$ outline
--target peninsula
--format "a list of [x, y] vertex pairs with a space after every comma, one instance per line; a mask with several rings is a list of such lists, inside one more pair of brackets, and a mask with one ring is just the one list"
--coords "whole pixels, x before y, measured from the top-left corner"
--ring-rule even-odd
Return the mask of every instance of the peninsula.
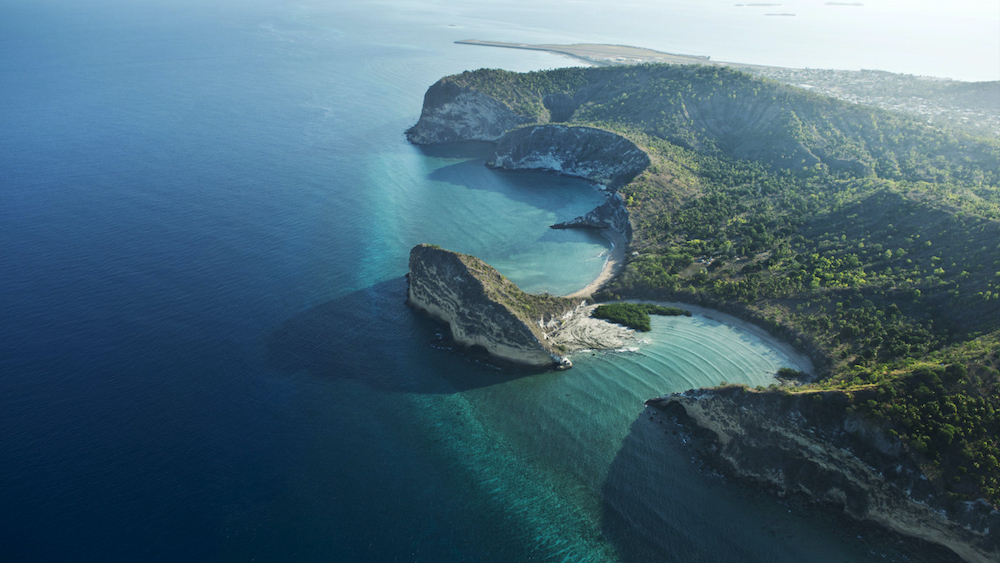
[[[607, 202], [564, 227], [609, 229], [624, 238], [629, 246], [622, 272], [594, 296], [601, 300], [638, 299], [692, 303], [724, 311], [758, 324], [810, 356], [818, 372], [789, 389], [714, 389], [655, 399], [654, 403], [703, 430], [704, 456], [741, 478], [839, 510], [851, 517], [942, 545], [970, 562], [1000, 558], [1000, 443], [1000, 173], [1000, 141], [959, 130], [935, 127], [906, 114], [849, 103], [720, 66], [637, 64], [519, 73], [485, 69], [444, 78], [427, 90], [419, 122], [406, 133], [414, 144], [480, 140], [497, 144], [489, 165], [506, 169], [542, 169], [585, 178], [606, 189]], [[823, 480], [809, 481], [809, 467], [822, 467]], [[802, 432], [803, 419], [814, 431]]]
[[537, 44], [515, 43], [469, 39], [454, 42], [457, 44], [485, 46], [515, 49], [544, 51], [575, 58], [594, 65], [607, 65], [633, 63], [705, 64], [710, 61], [710, 57], [706, 56], [689, 55], [668, 53], [645, 48], [620, 45], [594, 44]]
[[481, 348], [500, 361], [536, 369], [569, 369], [573, 364], [564, 354], [579, 349], [617, 349], [633, 338], [633, 332], [619, 325], [591, 318], [594, 307], [583, 300], [526, 293], [483, 261], [475, 257], [450, 251], [431, 245], [421, 244], [411, 250], [409, 266], [407, 303], [433, 317], [448, 324], [454, 341], [464, 346]]

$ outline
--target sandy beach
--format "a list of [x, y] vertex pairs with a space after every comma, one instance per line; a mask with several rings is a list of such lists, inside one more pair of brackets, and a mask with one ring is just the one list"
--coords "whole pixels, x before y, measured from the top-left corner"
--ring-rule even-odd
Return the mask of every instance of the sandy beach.
[[603, 268], [598, 277], [581, 289], [565, 296], [569, 298], [589, 298], [598, 290], [612, 278], [619, 273], [624, 264], [625, 254], [627, 246], [627, 240], [622, 234], [611, 228], [604, 228], [601, 232], [612, 244], [612, 248]]
[[[606, 321], [590, 318], [590, 313], [596, 306], [580, 308], [564, 326], [550, 336], [552, 340], [572, 349], [590, 348], [597, 349], [611, 349], [620, 348], [635, 336], [631, 329], [614, 330], [606, 325], [617, 326]], [[811, 375], [814, 373], [814, 365], [808, 357], [798, 352], [787, 342], [775, 337], [761, 327], [732, 315], [700, 306], [677, 302], [629, 300], [636, 303], [643, 302], [689, 310], [693, 314], [720, 322], [756, 336], [768, 345], [786, 355], [794, 365], [788, 366]], [[589, 298], [612, 278], [619, 273], [624, 265], [627, 242], [624, 236], [613, 229], [603, 229], [602, 234], [610, 240], [613, 246], [608, 258], [599, 276], [583, 288], [566, 296], [570, 298]]]
[[[592, 312], [598, 305], [581, 305], [548, 328], [553, 329], [547, 336], [550, 342], [561, 346], [569, 352], [585, 349], [604, 350], [625, 348], [637, 341], [635, 331], [607, 321], [591, 317]], [[768, 346], [787, 356], [791, 363], [790, 367], [811, 375], [814, 371], [814, 367], [810, 359], [797, 351], [788, 343], [773, 336], [761, 327], [739, 318], [719, 311], [699, 306], [676, 302], [628, 300], [633, 303], [647, 303], [689, 310], [693, 315], [713, 320], [753, 335], [760, 339]]]
[[769, 346], [785, 354], [795, 364], [790, 367], [811, 375], [814, 373], [814, 365], [808, 357], [798, 352], [787, 342], [775, 337], [763, 328], [747, 321], [726, 313], [704, 307], [678, 302], [629, 300], [630, 302], [641, 303], [647, 303], [690, 310], [692, 314], [711, 319], [754, 335], [762, 340]]

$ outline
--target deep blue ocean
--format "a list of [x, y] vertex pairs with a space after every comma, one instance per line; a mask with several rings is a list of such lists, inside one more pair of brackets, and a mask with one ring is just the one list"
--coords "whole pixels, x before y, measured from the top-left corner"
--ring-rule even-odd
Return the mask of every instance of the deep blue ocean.
[[[717, 16], [723, 6], [677, 2], [678, 28], [665, 40], [658, 23], [644, 19], [635, 36], [625, 23], [598, 33], [604, 2], [339, 2], [252, 0], [241, 2], [8, 0], [0, 5], [0, 561], [256, 561], [435, 562], [862, 561], [894, 556], [817, 515], [738, 488], [700, 469], [680, 435], [642, 409], [645, 398], [725, 381], [764, 385], [789, 359], [751, 335], [704, 317], [655, 319], [654, 330], [631, 350], [575, 356], [572, 371], [531, 375], [503, 371], [448, 347], [440, 327], [404, 306], [408, 251], [424, 241], [482, 257], [527, 290], [568, 294], [599, 273], [608, 244], [592, 234], [546, 228], [592, 209], [602, 197], [584, 182], [541, 174], [505, 174], [484, 168], [484, 145], [421, 150], [406, 143], [402, 132], [416, 121], [425, 89], [441, 76], [481, 66], [528, 71], [575, 63], [553, 55], [453, 45], [456, 39], [617, 42], [737, 59], [738, 43], [727, 28], [699, 34], [690, 24]], [[774, 62], [765, 45], [746, 53], [748, 62]]]

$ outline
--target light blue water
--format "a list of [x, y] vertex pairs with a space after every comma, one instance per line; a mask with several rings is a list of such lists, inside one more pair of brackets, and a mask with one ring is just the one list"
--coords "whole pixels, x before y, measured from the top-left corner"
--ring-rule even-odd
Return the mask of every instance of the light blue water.
[[[546, 228], [590, 209], [601, 198], [583, 183], [553, 176], [497, 173], [482, 167], [483, 147], [426, 152], [406, 144], [402, 132], [418, 117], [423, 91], [440, 76], [482, 66], [527, 70], [566, 64], [564, 59], [540, 53], [458, 47], [450, 42], [467, 37], [540, 40], [579, 37], [596, 16], [584, 4], [396, 2], [14, 2], [0, 4], [0, 440], [0, 554], [12, 561], [520, 561], [865, 560], [869, 549], [776, 502], [748, 497], [697, 470], [683, 444], [641, 412], [644, 398], [724, 380], [759, 384], [788, 360], [751, 337], [705, 319], [659, 319], [638, 352], [575, 356], [574, 370], [524, 377], [499, 371], [438, 346], [439, 327], [404, 307], [406, 259], [411, 245], [426, 241], [481, 256], [527, 289], [563, 293], [580, 287], [599, 272], [608, 243], [587, 234]], [[643, 20], [637, 38], [653, 29]]]

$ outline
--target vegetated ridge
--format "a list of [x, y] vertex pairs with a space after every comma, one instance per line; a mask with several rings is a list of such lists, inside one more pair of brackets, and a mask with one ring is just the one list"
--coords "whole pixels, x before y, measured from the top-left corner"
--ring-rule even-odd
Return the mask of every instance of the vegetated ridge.
[[471, 40], [455, 42], [461, 44], [541, 50], [576, 58], [594, 65], [630, 65], [648, 63], [695, 64], [725, 66], [850, 102], [918, 115], [928, 123], [944, 124], [967, 129], [978, 134], [1000, 137], [1000, 81], [969, 82], [872, 70], [861, 71], [779, 67], [720, 61], [712, 61], [710, 57], [672, 54], [638, 47], [602, 44], [538, 45]]
[[[959, 130], [932, 126], [912, 116], [848, 103], [722, 67], [641, 65], [628, 67], [576, 68], [529, 73], [483, 70], [447, 77], [436, 85], [481, 94], [499, 102], [522, 123], [554, 122], [603, 129], [626, 137], [650, 156], [648, 167], [619, 189], [631, 221], [633, 258], [602, 295], [604, 299], [639, 298], [692, 302], [733, 313], [758, 323], [812, 356], [821, 369], [816, 379], [794, 389], [793, 393], [841, 396], [844, 417], [859, 416], [899, 444], [937, 491], [928, 501], [953, 516], [964, 510], [962, 503], [983, 497], [995, 508], [1000, 499], [1000, 386], [1000, 142]], [[754, 392], [779, 401], [779, 391], [760, 389]], [[996, 554], [996, 541], [978, 547]]]
[[479, 346], [497, 358], [518, 364], [541, 368], [556, 367], [567, 368], [572, 365], [548, 339], [543, 329], [545, 322], [572, 312], [579, 303], [571, 299], [526, 293], [490, 266], [476, 257], [446, 250], [433, 245], [421, 244], [411, 250], [408, 279], [409, 284], [407, 303], [449, 324], [454, 341], [466, 346]]

